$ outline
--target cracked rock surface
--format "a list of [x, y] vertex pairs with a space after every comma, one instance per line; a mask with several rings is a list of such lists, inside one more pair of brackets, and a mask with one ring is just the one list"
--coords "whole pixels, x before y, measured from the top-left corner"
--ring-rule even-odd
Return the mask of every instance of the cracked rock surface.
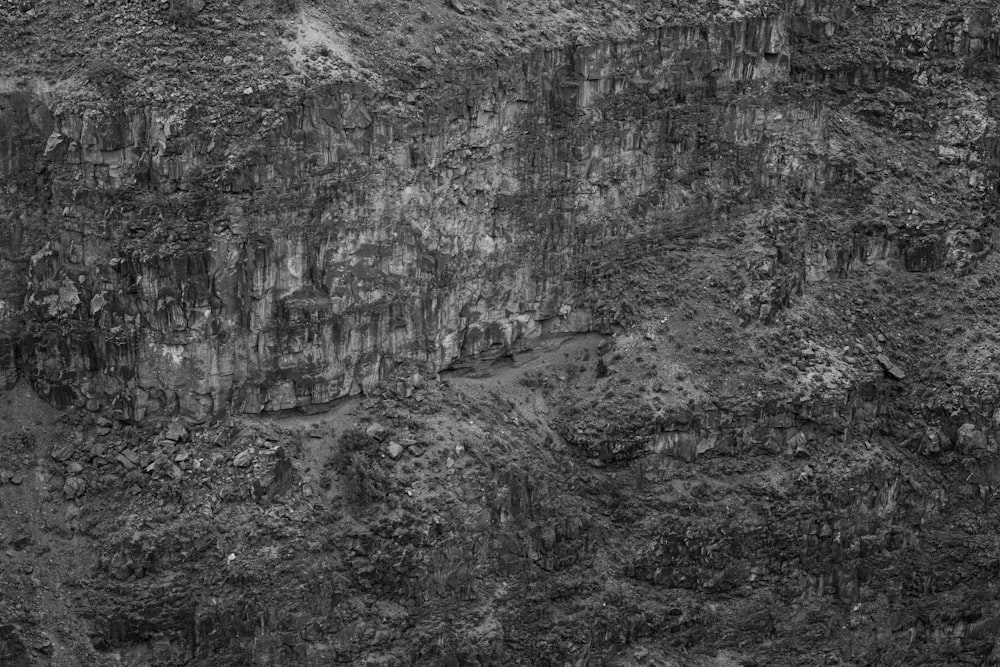
[[997, 224], [1000, 9], [979, 0], [605, 2], [601, 0], [407, 2], [38, 0], [0, 4], [0, 491], [0, 665], [827, 665], [994, 664], [1000, 660], [1000, 600], [996, 580], [1000, 419]]

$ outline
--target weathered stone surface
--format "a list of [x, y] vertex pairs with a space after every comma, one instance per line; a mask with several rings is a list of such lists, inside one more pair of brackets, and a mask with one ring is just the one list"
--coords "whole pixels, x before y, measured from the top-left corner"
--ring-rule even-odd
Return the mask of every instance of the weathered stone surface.
[[249, 449], [244, 449], [235, 456], [232, 462], [233, 466], [240, 468], [249, 467], [253, 460], [253, 452]]
[[25, 644], [16, 626], [11, 624], [0, 625], [0, 663], [14, 667], [29, 667], [33, 662], [28, 648]]
[[876, 357], [877, 362], [884, 369], [885, 374], [895, 380], [899, 381], [905, 378], [905, 372], [891, 361], [889, 357], [883, 354], [881, 354]]
[[[788, 18], [780, 15], [702, 29], [664, 28], [650, 31], [633, 43], [604, 43], [539, 53], [517, 68], [505, 66], [460, 75], [443, 87], [444, 107], [427, 111], [426, 123], [415, 125], [395, 117], [377, 95], [356, 84], [333, 87], [307, 95], [262, 140], [258, 150], [221, 164], [211, 137], [185, 135], [182, 124], [150, 107], [87, 118], [50, 111], [44, 96], [8, 95], [0, 127], [12, 149], [4, 174], [38, 162], [46, 165], [45, 179], [23, 185], [52, 199], [46, 211], [17, 208], [18, 253], [31, 261], [13, 273], [29, 280], [2, 285], [9, 327], [22, 311], [32, 324], [18, 363], [39, 390], [56, 402], [113, 406], [130, 419], [177, 412], [198, 420], [228, 409], [255, 412], [306, 406], [365, 391], [408, 358], [443, 368], [457, 359], [552, 331], [584, 331], [601, 325], [573, 273], [604, 242], [670, 225], [701, 200], [690, 179], [721, 192], [733, 187], [734, 174], [689, 175], [684, 164], [715, 154], [691, 143], [678, 108], [715, 100], [689, 122], [713, 124], [728, 145], [745, 146], [761, 186], [790, 177], [777, 156], [778, 145], [808, 142], [822, 130], [826, 114], [816, 107], [772, 110], [753, 104], [741, 91], [788, 78]], [[108, 226], [103, 205], [128, 188], [139, 188], [165, 219], [153, 229], [125, 210]], [[825, 168], [817, 162], [800, 162], [793, 178], [813, 184]], [[195, 225], [169, 207], [197, 205]], [[566, 174], [564, 182], [538, 182], [540, 172]], [[69, 195], [85, 188], [88, 204]]]
[[186, 440], [188, 436], [188, 430], [183, 424], [177, 421], [172, 421], [167, 428], [163, 436], [163, 439], [171, 442], [178, 442]]
[[382, 441], [391, 433], [390, 429], [383, 424], [375, 422], [366, 427], [365, 432], [366, 435], [371, 438]]
[[[3, 466], [22, 466], [55, 494], [85, 492], [86, 504], [30, 498], [37, 484], [3, 490], [10, 511], [2, 531], [17, 552], [0, 569], [0, 627], [17, 615], [22, 645], [46, 651], [22, 609], [57, 624], [57, 664], [95, 664], [118, 655], [129, 664], [651, 664], [991, 664], [996, 661], [996, 457], [961, 453], [997, 436], [995, 361], [997, 263], [984, 255], [995, 241], [997, 13], [984, 3], [808, 1], [779, 5], [705, 2], [729, 13], [679, 29], [668, 2], [640, 5], [631, 42], [576, 43], [458, 70], [440, 48], [403, 57], [396, 91], [356, 82], [269, 94], [248, 52], [228, 43], [210, 58], [245, 123], [215, 122], [214, 110], [120, 101], [101, 108], [63, 103], [60, 91], [10, 85], [0, 105], [0, 386], [25, 377], [53, 403], [87, 408], [65, 413], [106, 444], [78, 443], [60, 465], [47, 459], [49, 436], [36, 449], [0, 419]], [[368, 394], [299, 441], [273, 422], [238, 415], [294, 408], [313, 413], [359, 391]], [[501, 24], [505, 3], [463, 1], [466, 18], [437, 3], [430, 19]], [[572, 343], [533, 366], [533, 348], [554, 333], [595, 332]], [[145, 3], [93, 3], [125, 25]], [[450, 384], [415, 378], [461, 365], [477, 373]], [[587, 11], [593, 3], [551, 0], [545, 11], [564, 16]], [[231, 25], [191, 19], [229, 41]], [[68, 506], [65, 525], [43, 535], [59, 516], [43, 510]], [[272, 4], [300, 8], [303, 21], [323, 2]], [[163, 429], [178, 412], [189, 434]], [[80, 550], [86, 569], [61, 569]], [[388, 14], [420, 3], [379, 3]], [[121, 53], [134, 39], [102, 40]], [[352, 448], [332, 442], [354, 427]], [[156, 52], [157, 65], [189, 56]], [[8, 34], [33, 36], [27, 22]]]
[[[736, 202], [788, 186], [810, 198], [855, 175], [843, 171], [841, 149], [828, 141], [830, 109], [770, 96], [771, 86], [795, 76], [866, 77], [866, 72], [792, 71], [790, 41], [799, 34], [826, 43], [850, 14], [839, 3], [809, 2], [780, 13], [702, 27], [654, 27], [630, 42], [609, 41], [535, 53], [520, 60], [446, 74], [437, 104], [400, 113], [391, 101], [360, 83], [338, 84], [268, 104], [288, 112], [248, 148], [231, 147], [223, 130], [188, 131], [200, 118], [176, 118], [152, 105], [84, 116], [56, 108], [49, 96], [25, 91], [5, 94], [0, 129], [7, 155], [0, 168], [21, 193], [0, 199], [0, 226], [16, 242], [0, 249], [5, 279], [0, 288], [0, 385], [25, 375], [55, 403], [113, 407], [128, 419], [179, 413], [197, 421], [232, 410], [256, 412], [325, 405], [336, 398], [369, 390], [404, 360], [420, 361], [438, 369], [483, 352], [509, 350], [520, 340], [555, 331], [584, 331], [609, 326], [622, 315], [595, 305], [594, 287], [579, 279], [611, 249], [635, 239], [668, 244], [693, 218], [709, 218]], [[772, 319], [808, 281], [828, 280], [872, 266], [899, 263], [916, 272], [969, 261], [960, 235], [938, 235], [898, 226], [843, 239], [816, 239], [798, 249], [803, 259], [782, 267], [775, 247], [746, 256], [754, 280], [736, 299], [745, 320]], [[990, 46], [975, 20], [965, 27], [917, 25], [900, 40], [962, 57]], [[941, 134], [942, 150], [960, 151], [958, 163], [979, 164], [969, 146], [987, 138], [985, 121], [968, 122]], [[124, 192], [141, 206], [113, 208]]]
[[988, 447], [988, 443], [986, 435], [973, 424], [969, 423], [964, 423], [958, 430], [956, 444], [960, 452], [967, 453], [985, 453]]
[[51, 454], [52, 457], [55, 461], [62, 462], [66, 461], [74, 455], [75, 451], [74, 446], [68, 443], [63, 443], [54, 448]]
[[73, 499], [82, 496], [86, 490], [86, 484], [84, 480], [78, 477], [71, 476], [66, 478], [62, 489], [64, 497], [67, 499]]

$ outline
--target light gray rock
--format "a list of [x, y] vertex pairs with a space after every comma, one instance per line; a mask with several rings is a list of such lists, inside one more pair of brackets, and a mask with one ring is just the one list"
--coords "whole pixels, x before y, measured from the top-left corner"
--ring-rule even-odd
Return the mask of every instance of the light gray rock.
[[85, 493], [86, 488], [86, 484], [84, 480], [78, 477], [67, 477], [62, 488], [64, 497], [68, 500], [80, 497]]
[[235, 467], [240, 468], [250, 467], [252, 460], [252, 453], [250, 449], [244, 449], [235, 456], [232, 463]]

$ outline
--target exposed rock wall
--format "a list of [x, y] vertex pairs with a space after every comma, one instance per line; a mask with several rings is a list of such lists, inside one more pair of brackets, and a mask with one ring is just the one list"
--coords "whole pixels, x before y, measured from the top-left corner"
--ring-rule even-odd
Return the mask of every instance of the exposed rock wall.
[[59, 402], [114, 406], [134, 418], [175, 410], [199, 419], [229, 409], [252, 412], [327, 402], [384, 377], [404, 358], [444, 367], [454, 360], [546, 331], [588, 330], [601, 324], [576, 304], [571, 269], [580, 253], [648, 228], [668, 228], [688, 209], [713, 210], [735, 191], [752, 191], [804, 170], [772, 143], [785, 133], [816, 136], [823, 122], [820, 110], [770, 110], [759, 91], [788, 75], [787, 17], [777, 16], [710, 28], [662, 29], [630, 44], [608, 43], [533, 54], [522, 61], [456, 74], [433, 105], [400, 105], [356, 86], [334, 86], [296, 101], [274, 100], [282, 115], [252, 137], [229, 137], [192, 113], [186, 118], [168, 117], [152, 107], [82, 115], [59, 112], [47, 96], [16, 93], [3, 98], [4, 173], [18, 175], [4, 202], [4, 233], [13, 239], [6, 254], [4, 380], [12, 381], [15, 339], [21, 367], [41, 391]]
[[[793, 104], [771, 90], [791, 73], [790, 31], [823, 40], [845, 16], [844, 8], [798, 3], [792, 13], [709, 27], [663, 28], [630, 43], [605, 43], [535, 53], [520, 60], [456, 73], [434, 93], [419, 88], [401, 96], [378, 94], [358, 85], [336, 85], [301, 96], [266, 100], [246, 95], [255, 123], [228, 129], [198, 109], [172, 115], [154, 107], [66, 111], [54, 93], [12, 92], [0, 97], [0, 171], [8, 185], [0, 195], [0, 276], [0, 384], [9, 385], [22, 373], [56, 403], [112, 407], [131, 419], [179, 412], [196, 420], [231, 411], [261, 412], [322, 403], [363, 390], [407, 359], [443, 368], [464, 356], [505, 347], [544, 332], [594, 330], [614, 323], [591, 308], [576, 278], [609, 244], [631, 238], [665, 238], [785, 186], [804, 196], [852, 175], [827, 156], [827, 111], [819, 104]], [[856, 252], [823, 244], [796, 268], [784, 291], [871, 258], [899, 259], [898, 243], [877, 241]], [[953, 38], [956, 48], [994, 48], [970, 40]], [[943, 249], [927, 261], [941, 263]]]

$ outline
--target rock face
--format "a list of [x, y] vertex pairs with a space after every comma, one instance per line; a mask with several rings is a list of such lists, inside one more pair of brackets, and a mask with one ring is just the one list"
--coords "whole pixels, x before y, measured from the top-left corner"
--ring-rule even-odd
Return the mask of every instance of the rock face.
[[[0, 385], [13, 388], [0, 399], [0, 664], [248, 665], [885, 664], [1000, 663], [997, 541], [1000, 419], [997, 222], [1000, 175], [1000, 10], [975, 2], [798, 0], [784, 4], [681, 2], [695, 22], [682, 28], [662, 3], [623, 4], [646, 31], [565, 36], [565, 46], [458, 70], [446, 48], [403, 54], [411, 69], [401, 88], [367, 76], [298, 91], [271, 67], [271, 87], [232, 76], [225, 105], [170, 107], [169, 80], [156, 78], [149, 103], [74, 98], [29, 77], [0, 82]], [[501, 2], [378, 3], [460, 26], [485, 21]], [[157, 3], [200, 37], [224, 32], [222, 3]], [[108, 43], [156, 23], [133, 25], [145, 3], [110, 2], [119, 31], [97, 36]], [[246, 44], [212, 55], [227, 72], [249, 72]], [[22, 29], [61, 2], [0, 11]], [[551, 1], [546, 14], [607, 7], [602, 0]], [[323, 63], [335, 58], [347, 40], [327, 40]], [[274, 1], [287, 14], [321, 3]], [[305, 10], [288, 21], [310, 26]]]
[[818, 141], [825, 120], [822, 107], [773, 107], [765, 91], [789, 74], [789, 16], [780, 15], [708, 28], [652, 30], [635, 43], [606, 43], [538, 53], [519, 62], [459, 73], [445, 85], [438, 105], [399, 110], [361, 86], [333, 86], [296, 100], [271, 127], [261, 127], [250, 147], [201, 121], [193, 109], [187, 118], [165, 117], [154, 107], [81, 115], [54, 110], [51, 96], [23, 92], [6, 93], [0, 106], [4, 177], [16, 184], [2, 198], [5, 278], [0, 288], [0, 380], [9, 385], [20, 372], [55, 403], [112, 407], [135, 419], [163, 413], [205, 418], [225, 411], [260, 412], [326, 402], [363, 391], [406, 358], [445, 368], [454, 360], [550, 331], [584, 331], [614, 324], [593, 311], [576, 277], [603, 245], [637, 235], [668, 238], [697, 215], [717, 215], [730, 197], [745, 197], [793, 177], [807, 189], [821, 188], [827, 169], [821, 161], [791, 159], [800, 145]]
[[[791, 70], [793, 35], [832, 35], [845, 12], [807, 4], [792, 12], [705, 27], [655, 29], [628, 43], [604, 43], [538, 52], [519, 60], [453, 74], [431, 103], [405, 104], [356, 84], [331, 86], [294, 99], [254, 100], [259, 107], [276, 106], [280, 112], [245, 136], [214, 126], [194, 108], [181, 118], [151, 107], [65, 112], [51, 94], [16, 91], [3, 94], [0, 108], [1, 175], [10, 184], [0, 198], [0, 231], [8, 241], [0, 252], [0, 383], [10, 386], [21, 373], [56, 404], [112, 408], [131, 419], [171, 413], [202, 420], [228, 411], [253, 413], [319, 404], [364, 391], [406, 359], [445, 368], [461, 357], [510, 347], [542, 333], [597, 330], [624, 323], [621, 308], [602, 304], [594, 269], [629, 242], [666, 245], [780, 189], [807, 198], [857, 176], [830, 135], [828, 110], [822, 104], [795, 102], [775, 91], [793, 75], [828, 78], [829, 72]], [[960, 261], [984, 244], [975, 233], [955, 236], [894, 228], [889, 238], [858, 238], [768, 251], [753, 268], [740, 308], [748, 319], [767, 319], [805, 284], [874, 261], [896, 261], [915, 271]], [[974, 120], [956, 125], [949, 156], [971, 180], [982, 180], [980, 147], [988, 140], [987, 123]], [[955, 34], [955, 48], [987, 53], [994, 37], [965, 41], [958, 36], [992, 32], [981, 26]]]

